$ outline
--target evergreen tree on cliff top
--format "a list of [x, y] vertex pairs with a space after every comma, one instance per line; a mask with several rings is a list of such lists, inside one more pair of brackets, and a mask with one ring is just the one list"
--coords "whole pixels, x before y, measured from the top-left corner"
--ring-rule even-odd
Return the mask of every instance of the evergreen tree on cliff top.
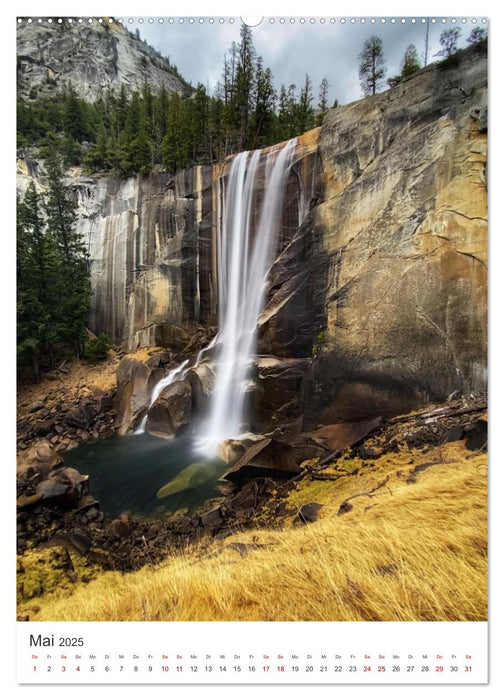
[[234, 91], [234, 104], [239, 132], [238, 150], [242, 150], [248, 145], [250, 137], [250, 118], [252, 107], [254, 84], [255, 77], [254, 72], [255, 50], [253, 44], [252, 33], [250, 28], [246, 24], [242, 24], [240, 30], [240, 36], [241, 40], [239, 46], [238, 61]]
[[375, 94], [383, 85], [386, 70], [383, 49], [383, 41], [378, 37], [374, 35], [367, 39], [359, 56], [359, 76], [362, 88], [365, 95]]
[[449, 58], [457, 53], [457, 42], [460, 37], [461, 31], [459, 27], [451, 28], [442, 32], [440, 38], [440, 43], [443, 48], [434, 55], [441, 56], [444, 58]]
[[421, 69], [420, 59], [416, 48], [413, 44], [409, 44], [407, 48], [401, 63], [401, 79], [409, 77]]

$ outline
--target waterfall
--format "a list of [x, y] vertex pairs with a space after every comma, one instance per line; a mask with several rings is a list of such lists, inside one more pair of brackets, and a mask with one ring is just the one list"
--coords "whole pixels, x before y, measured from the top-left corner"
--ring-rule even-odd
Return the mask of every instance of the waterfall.
[[[187, 369], [188, 359], [155, 385], [150, 400], [151, 407], [165, 387], [186, 377], [191, 368], [197, 367], [206, 351], [218, 344], [215, 386], [211, 399], [209, 415], [201, 427], [197, 447], [207, 453], [215, 451], [219, 443], [228, 438], [238, 436], [243, 428], [245, 399], [251, 361], [256, 349], [256, 332], [258, 319], [263, 307], [268, 272], [276, 249], [276, 240], [280, 229], [285, 191], [296, 143], [295, 138], [281, 147], [264, 153], [260, 151], [242, 152], [233, 159], [227, 180], [220, 187], [221, 200], [218, 204], [223, 217], [217, 230], [217, 267], [219, 290], [219, 327], [217, 335], [199, 354], [194, 364]], [[264, 182], [262, 203], [258, 195], [257, 181], [262, 177]], [[147, 420], [146, 415], [135, 434], [144, 433]]]
[[[267, 276], [276, 248], [276, 240], [280, 228], [286, 184], [296, 143], [295, 138], [281, 148], [263, 154], [259, 151], [241, 153], [234, 158], [227, 181], [223, 188], [222, 223], [217, 235], [219, 296], [219, 319], [217, 368], [215, 386], [210, 405], [210, 414], [201, 431], [201, 443], [213, 449], [224, 439], [237, 436], [242, 430], [244, 418], [243, 413], [251, 360], [256, 348], [256, 331], [258, 318], [263, 306]], [[262, 165], [264, 172], [264, 197], [260, 213], [257, 209], [256, 182]]]
[[[175, 368], [170, 371], [167, 376], [163, 378], [158, 382], [157, 382], [153, 388], [150, 399], [149, 410], [165, 388], [176, 381], [183, 380], [187, 375], [189, 369], [184, 372], [184, 370], [189, 361], [187, 358], [185, 361]], [[134, 434], [144, 434], [148, 416], [148, 410]]]
[[187, 376], [191, 369], [197, 368], [202, 359], [203, 355], [215, 345], [217, 337], [216, 335], [206, 347], [199, 351], [196, 360], [193, 365], [185, 369], [189, 361], [188, 358], [175, 368], [170, 371], [167, 375], [157, 382], [153, 388], [150, 399], [148, 409], [139, 426], [134, 432], [135, 435], [144, 434], [148, 417], [148, 412], [162, 392], [166, 387], [177, 381], [183, 381]]

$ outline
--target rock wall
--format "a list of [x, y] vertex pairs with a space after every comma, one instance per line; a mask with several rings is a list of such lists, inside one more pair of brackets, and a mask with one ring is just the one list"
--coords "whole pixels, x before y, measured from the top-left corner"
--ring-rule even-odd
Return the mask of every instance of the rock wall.
[[123, 84], [128, 95], [135, 90], [140, 91], [146, 81], [155, 94], [164, 86], [168, 92], [188, 93], [190, 89], [173, 70], [168, 60], [116, 21], [109, 23], [106, 17], [101, 24], [96, 17], [91, 23], [78, 24], [75, 17], [71, 24], [65, 19], [61, 24], [54, 21], [50, 24], [45, 20], [40, 24], [35, 21], [29, 24], [26, 20], [17, 25], [17, 93], [23, 97], [46, 96], [63, 91], [71, 86], [82, 99], [94, 101], [111, 89], [117, 94]]
[[260, 319], [260, 353], [283, 358], [311, 358], [300, 381], [300, 363], [268, 362], [273, 372], [258, 361], [255, 400], [256, 430], [264, 429], [270, 416], [270, 427], [282, 420], [309, 430], [321, 424], [394, 414], [453, 396], [486, 390], [487, 274], [487, 62], [475, 47], [464, 52], [459, 65], [433, 65], [388, 91], [328, 112], [317, 140], [321, 169], [321, 188], [305, 220], [279, 255], [271, 272], [269, 299]]
[[[276, 260], [271, 270], [266, 306], [260, 318], [256, 386], [248, 400], [255, 416], [250, 427], [257, 432], [288, 423], [296, 430], [320, 424], [392, 414], [457, 394], [476, 393], [486, 388], [487, 193], [486, 188], [487, 110], [487, 63], [475, 48], [464, 51], [459, 66], [432, 65], [389, 91], [328, 111], [322, 127], [298, 138], [295, 161], [289, 178]], [[90, 327], [129, 349], [158, 344], [180, 352], [199, 329], [210, 335], [217, 322], [218, 281], [215, 267], [220, 185], [229, 171], [230, 159], [220, 165], [193, 167], [171, 178], [163, 172], [122, 182], [111, 177], [71, 179], [80, 213], [79, 226], [90, 249], [94, 297]], [[23, 174], [38, 176], [33, 162]]]
[[[431, 400], [444, 400], [451, 394], [477, 392], [486, 388], [487, 191], [486, 186], [487, 126], [487, 60], [469, 49], [458, 67], [432, 66], [389, 91], [330, 112], [324, 122], [319, 145], [324, 174], [325, 197], [314, 213], [314, 225], [322, 238], [321, 245], [325, 259], [324, 321], [306, 397], [305, 425], [397, 412]], [[312, 284], [319, 285], [320, 265]]]
[[131, 178], [126, 181], [105, 177], [73, 180], [73, 187], [79, 207], [78, 227], [89, 249], [93, 294], [90, 328], [96, 333], [105, 332], [112, 342], [131, 349], [147, 345], [174, 345], [187, 342], [187, 333], [201, 322], [210, 323], [215, 312], [212, 291], [208, 286], [210, 276], [208, 251], [211, 244], [211, 167], [200, 166], [179, 173], [173, 180], [165, 173], [156, 173], [147, 178]]
[[[217, 202], [222, 181], [228, 176], [230, 160], [215, 166], [196, 166], [180, 172], [173, 179], [167, 173], [156, 173], [146, 178], [135, 177], [122, 181], [110, 176], [91, 178], [79, 177], [69, 178], [78, 206], [78, 229], [83, 236], [90, 254], [93, 295], [90, 328], [95, 333], [105, 332], [112, 342], [133, 350], [140, 347], [160, 345], [182, 350], [199, 326], [215, 326], [217, 322], [218, 291], [216, 246], [219, 209]], [[317, 154], [318, 129], [300, 138], [289, 184], [278, 250], [288, 246], [298, 227], [306, 218], [319, 183], [320, 167]]]

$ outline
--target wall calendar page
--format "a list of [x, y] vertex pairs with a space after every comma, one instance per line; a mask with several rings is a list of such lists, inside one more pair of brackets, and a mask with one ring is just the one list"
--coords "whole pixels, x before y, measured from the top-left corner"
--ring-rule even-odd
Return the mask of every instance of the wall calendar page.
[[16, 671], [18, 692], [94, 692], [94, 688], [192, 686], [242, 692], [352, 692], [372, 686], [393, 691], [478, 693], [488, 691], [488, 448], [487, 367], [488, 17], [482, 14], [443, 15], [146, 15], [130, 14], [16, 16], [16, 374]]

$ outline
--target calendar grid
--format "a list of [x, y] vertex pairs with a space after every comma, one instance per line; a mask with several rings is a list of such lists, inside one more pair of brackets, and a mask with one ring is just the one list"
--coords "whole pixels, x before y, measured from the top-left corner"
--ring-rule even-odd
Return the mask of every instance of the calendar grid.
[[124, 623], [37, 623], [29, 625], [18, 623], [18, 682], [24, 684], [94, 683], [211, 684], [215, 683], [306, 684], [374, 683], [479, 684], [487, 682], [486, 650], [487, 646], [487, 622], [464, 623], [268, 623], [267, 634], [263, 623], [195, 623], [127, 623], [127, 636], [124, 635]]

